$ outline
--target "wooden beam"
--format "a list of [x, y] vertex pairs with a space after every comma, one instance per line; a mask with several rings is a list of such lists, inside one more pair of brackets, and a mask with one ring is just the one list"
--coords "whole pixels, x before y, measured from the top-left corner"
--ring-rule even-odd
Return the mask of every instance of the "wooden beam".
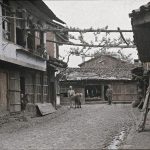
[[46, 32], [46, 31], [53, 32], [51, 31], [56, 32], [108, 32], [106, 33], [111, 32], [134, 32], [131, 30], [123, 30], [117, 31], [119, 30], [114, 30], [100, 29], [65, 29], [67, 28], [61, 29], [53, 28], [50, 28], [42, 30]]
[[75, 29], [77, 28], [73, 29], [65, 28], [60, 29], [56, 28], [48, 28], [46, 29], [26, 29], [24, 30], [31, 31], [29, 30], [38, 31], [39, 30], [45, 32], [84, 32], [82, 33], [87, 32], [104, 32], [106, 33], [115, 32], [113, 33], [117, 32], [115, 33], [120, 32], [134, 32], [131, 30], [123, 30], [117, 31], [119, 30], [114, 30], [100, 29]]
[[136, 46], [134, 45], [111, 45], [113, 44], [109, 45], [97, 45], [83, 44], [77, 44], [70, 42], [60, 42], [51, 40], [47, 40], [47, 42], [51, 42], [54, 43], [67, 45], [78, 46], [92, 47], [101, 47], [114, 48], [136, 48]]

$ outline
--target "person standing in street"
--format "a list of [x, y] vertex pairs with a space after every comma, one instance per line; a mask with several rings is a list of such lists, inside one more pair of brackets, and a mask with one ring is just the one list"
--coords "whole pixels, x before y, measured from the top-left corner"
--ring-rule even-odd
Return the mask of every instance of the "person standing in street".
[[28, 103], [28, 94], [24, 94], [22, 92], [20, 98], [21, 96], [21, 108], [23, 112], [25, 112], [27, 103]]
[[25, 111], [26, 113], [26, 108], [28, 101], [28, 94], [21, 93], [20, 98], [21, 96], [21, 109], [23, 113], [23, 121], [27, 121], [26, 115]]
[[111, 105], [112, 101], [112, 89], [110, 84], [107, 89], [106, 94], [108, 100], [108, 104]]
[[73, 108], [73, 102], [74, 100], [75, 92], [72, 87], [73, 86], [70, 86], [68, 91], [68, 95], [70, 102], [70, 108]]

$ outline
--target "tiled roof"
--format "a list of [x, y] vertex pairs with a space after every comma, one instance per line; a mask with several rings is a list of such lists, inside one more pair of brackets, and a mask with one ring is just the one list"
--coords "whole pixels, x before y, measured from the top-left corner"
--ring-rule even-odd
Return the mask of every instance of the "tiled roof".
[[41, 0], [28, 0], [32, 2], [30, 3], [32, 3], [39, 9], [47, 15], [52, 19], [53, 19], [63, 24], [65, 24], [65, 22], [64, 22], [57, 17], [56, 16], [48, 6]]
[[70, 80], [90, 80], [94, 79], [99, 80], [131, 80], [132, 78], [131, 69], [133, 69], [135, 65], [127, 63], [120, 61], [121, 62], [117, 64], [116, 67], [110, 68], [106, 66], [107, 67], [99, 68], [68, 68], [65, 73], [65, 79]]
[[94, 60], [99, 59], [99, 57], [103, 56], [112, 58], [116, 60], [118, 60], [118, 59], [108, 54], [103, 55], [105, 54], [103, 54], [98, 56], [97, 56], [86, 61], [78, 65], [80, 67], [81, 67], [88, 62], [90, 62]]
[[150, 2], [149, 2], [145, 5], [143, 5], [139, 7], [141, 8], [133, 10], [129, 15], [131, 17], [133, 17], [146, 13], [146, 12], [150, 12]]
[[[53, 22], [54, 25], [54, 21], [56, 21], [60, 24], [67, 24], [64, 22], [56, 16], [53, 12], [43, 1], [44, 0], [25, 0], [23, 1], [17, 0], [17, 3], [21, 5], [21, 7], [26, 8], [30, 13], [35, 15], [35, 16], [39, 15], [38, 16], [39, 19], [43, 18], [42, 19], [47, 21], [49, 24], [49, 22]], [[37, 9], [36, 11], [33, 7], [33, 5], [37, 8], [40, 13], [37, 14]], [[42, 16], [40, 15], [42, 12]]]

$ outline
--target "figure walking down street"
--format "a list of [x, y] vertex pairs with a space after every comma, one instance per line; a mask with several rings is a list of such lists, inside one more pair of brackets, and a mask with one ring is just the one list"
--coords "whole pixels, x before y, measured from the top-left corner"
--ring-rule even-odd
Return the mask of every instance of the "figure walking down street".
[[73, 86], [70, 86], [68, 91], [68, 95], [70, 102], [70, 108], [73, 108], [73, 105], [75, 92], [72, 87]]
[[112, 89], [110, 84], [107, 89], [106, 94], [108, 100], [108, 104], [111, 105], [112, 101]]
[[23, 120], [26, 121], [27, 121], [27, 119], [25, 115], [26, 107], [26, 106], [28, 102], [28, 94], [25, 94], [21, 93], [21, 109], [23, 113]]
[[28, 94], [25, 94], [21, 93], [21, 108], [23, 112], [25, 112], [27, 103], [28, 103]]

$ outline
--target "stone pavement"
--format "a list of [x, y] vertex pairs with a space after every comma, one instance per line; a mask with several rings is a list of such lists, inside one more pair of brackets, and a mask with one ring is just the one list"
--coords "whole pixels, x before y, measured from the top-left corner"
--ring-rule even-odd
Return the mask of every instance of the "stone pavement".
[[140, 117], [141, 113], [140, 112], [137, 108], [132, 108], [132, 114], [134, 117], [135, 124], [132, 128], [124, 144], [121, 148], [124, 149], [150, 149], [150, 111], [148, 114], [146, 123], [145, 128], [146, 129], [142, 132], [140, 132], [136, 131], [136, 126]]
[[58, 115], [54, 114], [52, 118], [51, 115], [49, 115], [43, 117], [39, 117], [31, 119], [25, 122], [20, 121], [8, 124], [0, 128], [0, 149], [3, 150], [26, 150], [61, 149], [100, 149], [105, 148], [106, 150], [112, 142], [115, 136], [121, 134], [119, 133], [123, 131], [127, 131], [131, 127], [133, 123], [133, 119], [131, 113], [131, 106], [126, 104], [114, 104], [110, 105], [104, 104], [95, 104], [91, 105], [83, 105], [81, 109], [69, 109], [65, 107], [63, 112], [58, 110]]
[[[69, 111], [68, 107], [64, 106], [62, 106], [58, 108], [56, 112], [52, 113], [51, 114], [40, 117], [34, 117], [28, 116], [28, 114], [23, 115], [23, 113], [19, 114], [9, 115], [7, 113], [7, 119], [4, 118], [2, 121], [0, 120], [1, 121], [0, 126], [0, 134], [6, 132], [7, 132], [11, 133], [16, 131], [19, 130], [26, 128], [28, 128], [32, 127], [36, 125], [40, 125], [44, 123], [46, 123], [58, 117], [59, 116], [64, 114], [68, 112]], [[6, 120], [5, 122], [3, 121], [5, 119]], [[3, 117], [5, 115], [6, 116], [4, 113]]]

